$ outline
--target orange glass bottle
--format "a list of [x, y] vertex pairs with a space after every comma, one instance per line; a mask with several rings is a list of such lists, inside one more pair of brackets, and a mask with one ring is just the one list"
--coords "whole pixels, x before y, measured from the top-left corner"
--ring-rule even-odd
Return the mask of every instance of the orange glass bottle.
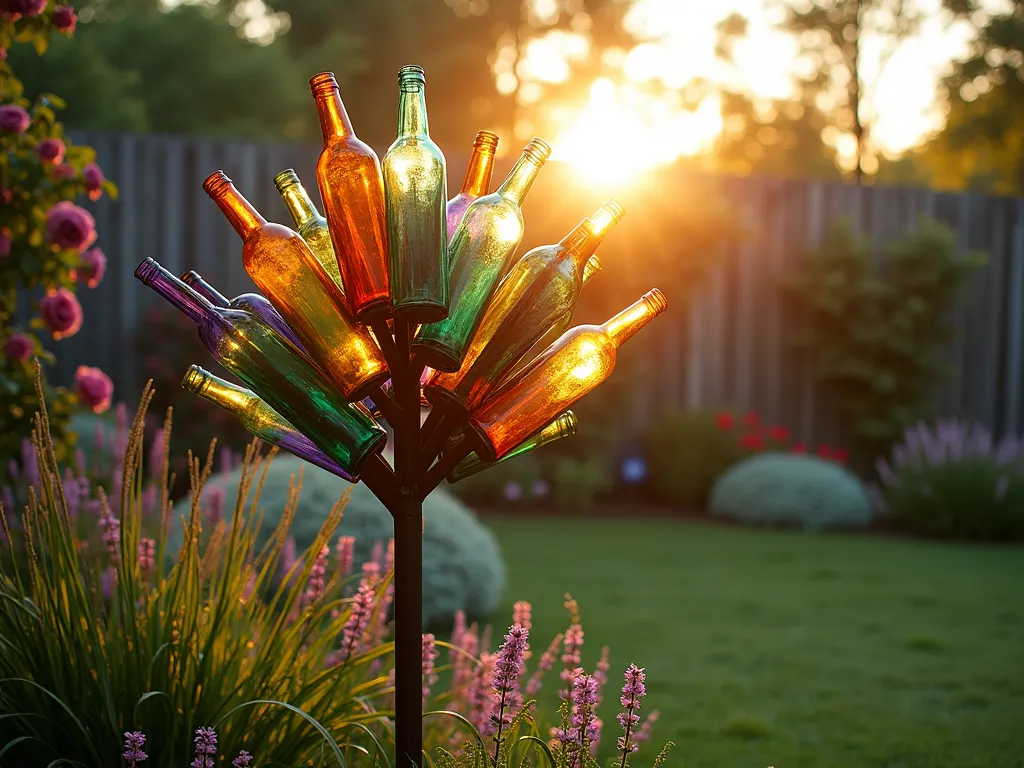
[[573, 312], [582, 286], [586, 263], [606, 235], [622, 216], [624, 210], [615, 200], [608, 200], [590, 217], [582, 221], [557, 244], [534, 248], [517, 261], [497, 289], [471, 342], [461, 367], [458, 372], [437, 374], [423, 392], [432, 405], [461, 414], [481, 403], [498, 387], [521, 359], [562, 317]]
[[476, 199], [488, 193], [492, 175], [494, 158], [499, 139], [497, 135], [485, 130], [477, 133], [461, 190], [457, 195], [447, 202], [446, 213], [448, 237], [452, 237], [468, 206]]
[[356, 324], [346, 308], [342, 294], [301, 237], [294, 231], [282, 225], [267, 222], [235, 188], [229, 178], [219, 171], [207, 178], [202, 187], [218, 205], [243, 241], [243, 262], [247, 272], [265, 296], [286, 321], [316, 364], [349, 401], [359, 400], [369, 394], [388, 378], [389, 374], [381, 352], [365, 329]]
[[340, 97], [334, 73], [324, 72], [315, 76], [309, 81], [319, 115], [324, 146], [317, 164], [317, 180], [348, 303], [353, 315], [362, 323], [373, 323], [388, 319], [390, 311], [390, 298], [388, 281], [384, 183], [379, 158], [369, 146], [357, 138]]
[[500, 459], [555, 418], [608, 377], [614, 368], [618, 348], [654, 318], [667, 308], [667, 301], [661, 291], [655, 289], [602, 325], [583, 325], [569, 330], [517, 375], [508, 380], [491, 398], [472, 411], [466, 431], [473, 436], [474, 451], [487, 463]]

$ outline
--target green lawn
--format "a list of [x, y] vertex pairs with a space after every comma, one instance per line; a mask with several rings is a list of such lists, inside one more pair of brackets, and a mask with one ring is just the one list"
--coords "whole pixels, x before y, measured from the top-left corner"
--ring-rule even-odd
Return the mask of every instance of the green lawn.
[[[630, 661], [647, 668], [647, 707], [662, 710], [653, 745], [645, 745], [637, 766], [648, 765], [664, 740], [676, 742], [670, 764], [687, 768], [971, 768], [1024, 767], [1024, 550], [843, 536], [741, 530], [662, 521], [575, 520], [530, 518], [489, 520], [503, 546], [509, 570], [508, 607], [516, 599], [530, 600], [535, 608], [531, 645], [537, 655], [566, 624], [562, 595], [569, 590], [580, 603], [585, 633], [584, 664], [591, 671], [603, 644], [611, 647], [612, 670], [601, 715], [612, 730], [622, 670]], [[601, 753], [613, 746], [613, 732], [606, 732]]]

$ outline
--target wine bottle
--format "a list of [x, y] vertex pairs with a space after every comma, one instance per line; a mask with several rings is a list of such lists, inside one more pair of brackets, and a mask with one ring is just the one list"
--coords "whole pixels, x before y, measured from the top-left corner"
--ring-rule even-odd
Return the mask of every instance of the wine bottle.
[[583, 325], [570, 329], [518, 374], [509, 379], [486, 401], [472, 411], [466, 426], [468, 436], [474, 439], [474, 450], [486, 462], [496, 461], [577, 401], [608, 377], [614, 368], [618, 348], [654, 318], [667, 308], [667, 300], [660, 290], [655, 289], [602, 325]]
[[387, 245], [384, 186], [380, 162], [374, 151], [357, 137], [341, 99], [334, 73], [324, 72], [311, 77], [310, 85], [319, 116], [324, 145], [317, 164], [317, 180], [348, 304], [354, 316], [364, 324], [387, 320], [391, 311], [387, 267]]
[[557, 244], [532, 249], [516, 262], [495, 292], [458, 371], [454, 373], [437, 374], [423, 391], [431, 405], [462, 415], [485, 400], [502, 382], [524, 355], [566, 314], [571, 315], [581, 290], [585, 265], [606, 234], [622, 216], [624, 210], [615, 200], [608, 200], [590, 217], [582, 221]]
[[449, 239], [451, 239], [467, 208], [474, 200], [488, 193], [492, 175], [494, 158], [499, 139], [497, 135], [489, 131], [478, 131], [475, 138], [472, 152], [460, 192], [446, 203], [446, 213], [447, 231]]
[[335, 393], [332, 384], [301, 353], [298, 349], [254, 314], [241, 310], [216, 307], [152, 259], [146, 258], [135, 271], [136, 278], [156, 291], [198, 325], [200, 339], [213, 357], [346, 471], [355, 476], [366, 459], [383, 449], [387, 436], [362, 405], [348, 403]]
[[267, 222], [235, 188], [230, 180], [219, 170], [205, 180], [204, 189], [221, 209], [243, 241], [243, 262], [247, 272], [264, 295], [292, 329], [311, 358], [349, 401], [360, 400], [379, 387], [389, 376], [383, 356], [367, 330], [354, 321], [339, 290], [299, 234], [284, 226]]
[[533, 139], [528, 144], [521, 157], [496, 192], [479, 198], [470, 204], [449, 245], [451, 268], [448, 317], [438, 322], [422, 325], [413, 347], [426, 365], [442, 372], [454, 372], [460, 368], [470, 342], [494, 290], [511, 265], [511, 259], [523, 236], [522, 202], [550, 153], [549, 145], [538, 139]]
[[275, 176], [274, 183], [293, 219], [297, 232], [307, 244], [314, 256], [331, 278], [340, 293], [344, 293], [343, 281], [333, 247], [326, 219], [321, 215], [293, 169], [286, 169]]
[[[570, 410], [561, 414], [552, 422], [540, 431], [517, 446], [495, 463], [502, 463], [554, 441], [573, 435], [577, 432], [577, 419], [574, 413]], [[494, 465], [483, 462], [476, 454], [472, 453], [460, 461], [446, 478], [448, 483], [452, 484]]]
[[182, 275], [181, 280], [217, 307], [237, 309], [251, 312], [259, 317], [272, 328], [305, 352], [304, 348], [298, 338], [280, 315], [265, 297], [255, 293], [246, 293], [229, 300], [209, 283], [196, 271], [192, 270]]
[[191, 365], [182, 382], [183, 388], [195, 393], [235, 415], [249, 432], [262, 440], [285, 450], [350, 482], [356, 483], [358, 479], [334, 462], [271, 407], [252, 391], [228, 382], [197, 365]]
[[388, 150], [382, 162], [385, 195], [388, 251], [388, 275], [392, 317], [415, 324], [440, 320], [447, 316], [449, 274], [445, 207], [447, 195], [445, 156], [429, 136], [425, 96], [425, 79], [423, 69], [417, 66], [405, 66], [398, 73], [400, 97], [397, 138]]

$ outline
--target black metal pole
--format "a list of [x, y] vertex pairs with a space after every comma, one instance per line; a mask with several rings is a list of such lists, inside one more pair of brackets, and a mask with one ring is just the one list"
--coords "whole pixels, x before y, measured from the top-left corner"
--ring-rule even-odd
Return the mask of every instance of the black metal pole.
[[422, 765], [422, 532], [422, 503], [414, 484], [414, 471], [420, 452], [420, 401], [418, 375], [410, 363], [411, 329], [407, 323], [395, 322], [396, 370], [391, 369], [396, 401], [402, 413], [395, 426], [395, 468], [399, 486], [399, 496], [391, 510], [395, 527], [395, 706], [396, 768]]

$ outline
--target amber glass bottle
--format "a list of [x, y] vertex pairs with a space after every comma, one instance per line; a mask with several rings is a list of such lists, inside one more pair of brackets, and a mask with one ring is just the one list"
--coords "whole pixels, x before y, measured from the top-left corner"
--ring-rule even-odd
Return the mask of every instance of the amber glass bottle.
[[350, 401], [363, 399], [389, 377], [382, 354], [366, 330], [355, 323], [345, 306], [341, 293], [300, 236], [289, 228], [266, 221], [238, 191], [224, 174], [218, 171], [206, 179], [203, 187], [221, 209], [243, 241], [243, 260], [246, 271], [293, 331], [316, 364]]
[[470, 434], [475, 436], [475, 450], [486, 463], [501, 458], [606, 379], [614, 369], [617, 349], [667, 307], [667, 300], [659, 290], [655, 289], [602, 325], [583, 325], [569, 330], [518, 374], [507, 381], [493, 396], [472, 412], [468, 425]]
[[497, 135], [489, 131], [479, 131], [476, 136], [464, 179], [460, 192], [447, 202], [446, 213], [448, 237], [452, 237], [468, 206], [476, 199], [487, 194], [490, 187], [494, 158], [499, 139]]
[[485, 400], [506, 377], [525, 354], [564, 316], [572, 313], [581, 289], [586, 264], [607, 233], [621, 217], [623, 210], [615, 200], [609, 200], [565, 236], [558, 244], [538, 247], [530, 251], [517, 261], [496, 291], [473, 338], [459, 372], [436, 375], [423, 392], [433, 405], [463, 414]]
[[309, 81], [319, 115], [324, 146], [317, 165], [317, 180], [348, 303], [353, 314], [360, 322], [369, 323], [387, 319], [391, 309], [388, 283], [384, 185], [379, 159], [371, 148], [357, 138], [340, 97], [337, 83], [332, 73], [324, 71]]
[[298, 233], [308, 245], [313, 254], [343, 294], [343, 281], [333, 247], [326, 219], [321, 215], [293, 169], [287, 169], [275, 175], [274, 182], [290, 213]]
[[511, 265], [511, 259], [523, 236], [523, 220], [521, 204], [550, 153], [549, 145], [538, 139], [532, 139], [524, 150], [523, 154], [496, 192], [482, 197], [470, 204], [450, 243], [451, 273], [448, 317], [440, 322], [423, 325], [416, 337], [414, 348], [426, 365], [443, 372], [454, 372], [460, 368], [470, 342], [496, 286]]

